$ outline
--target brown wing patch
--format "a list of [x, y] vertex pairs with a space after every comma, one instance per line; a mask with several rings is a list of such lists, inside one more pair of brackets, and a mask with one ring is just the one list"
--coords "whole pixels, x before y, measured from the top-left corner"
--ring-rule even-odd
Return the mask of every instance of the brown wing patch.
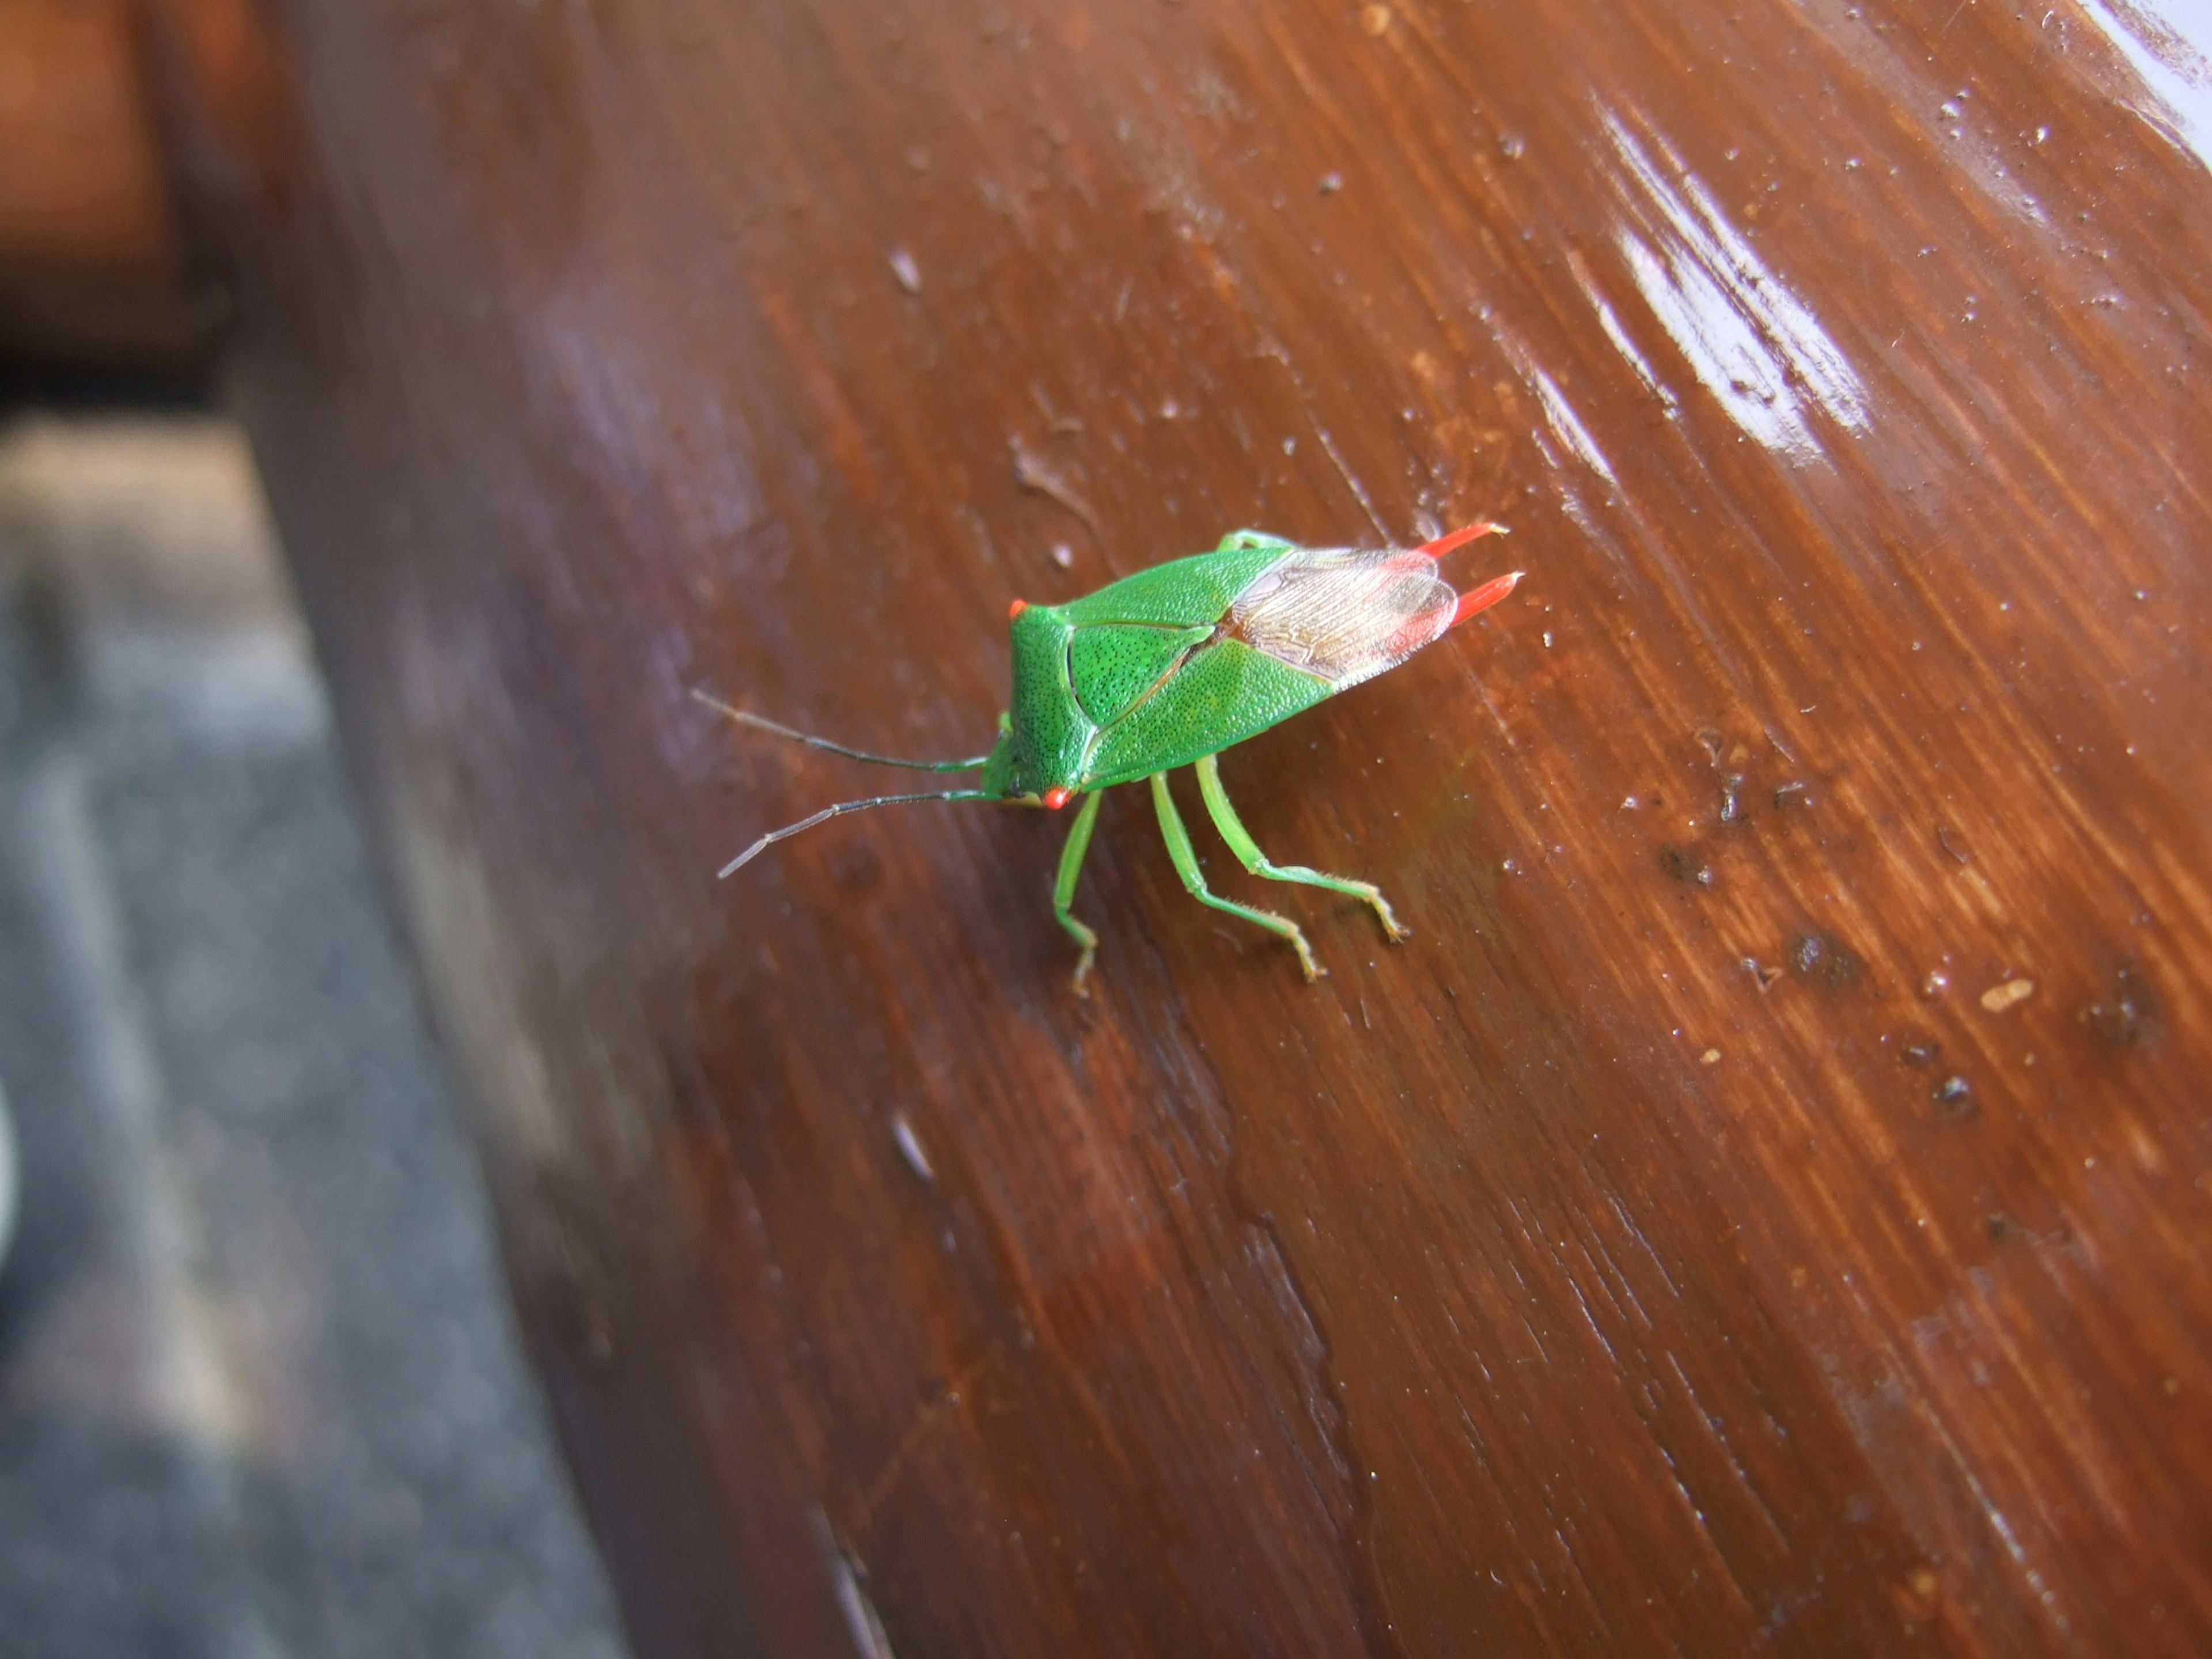
[[1450, 624], [1456, 600], [1455, 592], [1437, 576], [1436, 561], [1416, 550], [1293, 550], [1269, 566], [1237, 597], [1224, 623], [1224, 632], [1292, 666], [1328, 679], [1338, 690], [1387, 670], [1441, 635]]

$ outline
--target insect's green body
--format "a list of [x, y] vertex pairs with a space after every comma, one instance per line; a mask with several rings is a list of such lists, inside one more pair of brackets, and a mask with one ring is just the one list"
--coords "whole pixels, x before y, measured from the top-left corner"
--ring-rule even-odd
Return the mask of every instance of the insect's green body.
[[1329, 680], [1285, 664], [1218, 630], [1234, 602], [1291, 544], [1247, 532], [1251, 543], [1157, 565], [1063, 606], [1026, 605], [1012, 621], [1012, 693], [1008, 725], [985, 770], [987, 794], [1044, 799], [1055, 787], [1074, 795], [1175, 769], [1243, 740], [1328, 696], [1336, 689]]
[[[973, 761], [889, 763], [941, 772], [981, 769], [980, 787], [843, 804], [761, 839], [721, 872], [726, 875], [772, 842], [842, 811], [884, 801], [923, 799], [1005, 800], [1056, 808], [1085, 796], [1067, 841], [1054, 893], [1056, 916], [1083, 948], [1074, 980], [1080, 992], [1097, 941], [1070, 908], [1103, 788], [1148, 778], [1170, 858], [1187, 888], [1203, 902], [1266, 927], [1293, 945], [1309, 979], [1319, 972], [1300, 928], [1285, 918], [1212, 895], [1165, 781], [1170, 770], [1193, 764], [1209, 815], [1241, 863], [1254, 874], [1342, 891], [1372, 906], [1392, 939], [1406, 937], [1383, 896], [1372, 884], [1268, 861], [1237, 817], [1219, 783], [1217, 754], [1403, 659], [1511, 590], [1519, 573], [1497, 579], [1462, 599], [1436, 575], [1436, 559], [1454, 546], [1500, 527], [1482, 524], [1411, 550], [1310, 550], [1259, 532], [1234, 532], [1212, 552], [1158, 564], [1064, 605], [1014, 605], [1011, 629], [1012, 693], [993, 751]], [[882, 760], [787, 729], [702, 696], [738, 720], [860, 759]]]

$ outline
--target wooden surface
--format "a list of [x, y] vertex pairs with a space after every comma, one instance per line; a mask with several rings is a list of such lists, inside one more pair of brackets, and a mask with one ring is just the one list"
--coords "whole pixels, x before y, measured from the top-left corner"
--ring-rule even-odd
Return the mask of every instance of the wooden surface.
[[[2205, 344], [2212, 276], [2205, 29], [2179, 9], [1929, 3], [1265, 5], [640, 0], [523, 8], [300, 1], [258, 38], [252, 120], [209, 123], [188, 28], [166, 33], [199, 222], [226, 252], [242, 325], [232, 360], [404, 919], [477, 1115], [518, 1297], [642, 1652], [782, 1654], [2198, 1654], [2212, 1647], [2212, 1146]], [[1418, 936], [1387, 949], [1360, 907], [1249, 883], [1200, 831], [1220, 887], [1306, 919], [1328, 980], [1181, 892], [1139, 790], [1109, 798], [1079, 907], [1104, 934], [1092, 1000], [1075, 1001], [1047, 896], [1064, 817], [929, 806], [836, 823], [717, 886], [711, 871], [754, 835], [876, 779], [717, 723], [692, 686], [869, 747], [974, 753], [1004, 702], [1006, 601], [1064, 598], [1248, 524], [1312, 542], [1401, 541], [1489, 514], [1510, 522], [1521, 592], [1410, 665], [1230, 754], [1224, 778], [1270, 853], [1380, 880]]]
[[0, 0], [0, 366], [29, 362], [176, 370], [198, 362], [205, 342], [205, 307], [189, 283], [133, 0]]

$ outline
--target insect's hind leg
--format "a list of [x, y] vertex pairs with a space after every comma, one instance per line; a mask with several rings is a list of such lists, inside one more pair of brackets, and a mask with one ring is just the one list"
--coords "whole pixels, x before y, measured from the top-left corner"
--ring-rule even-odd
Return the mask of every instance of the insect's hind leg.
[[1275, 865], [1265, 856], [1236, 813], [1218, 778], [1218, 756], [1209, 755], [1198, 760], [1194, 767], [1208, 812], [1231, 850], [1249, 872], [1261, 877], [1320, 887], [1359, 898], [1374, 908], [1389, 939], [1399, 943], [1410, 937], [1376, 886], [1371, 884], [1329, 875], [1304, 866]]
[[1166, 773], [1152, 774], [1151, 783], [1162, 832], [1171, 861], [1188, 890], [1204, 904], [1243, 918], [1287, 940], [1297, 951], [1304, 976], [1310, 981], [1326, 971], [1319, 967], [1301, 930], [1287, 918], [1220, 897], [1209, 890], [1188, 831], [1169, 792]]
[[1090, 844], [1103, 793], [1094, 791], [1085, 795], [1064, 847], [1053, 892], [1055, 919], [1077, 941], [1082, 951], [1073, 977], [1073, 987], [1078, 996], [1089, 996], [1085, 981], [1094, 961], [1098, 938], [1095, 931], [1072, 914], [1072, 906], [1082, 866]]
[[1213, 551], [1224, 552], [1263, 547], [1289, 549], [1295, 544], [1277, 535], [1249, 529], [1241, 529], [1230, 532], [1223, 537]]

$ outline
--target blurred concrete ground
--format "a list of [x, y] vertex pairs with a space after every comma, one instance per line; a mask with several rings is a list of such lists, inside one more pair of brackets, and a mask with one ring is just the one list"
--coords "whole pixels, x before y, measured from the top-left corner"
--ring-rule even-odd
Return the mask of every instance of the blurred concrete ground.
[[0, 1271], [0, 1658], [620, 1655], [609, 1598], [518, 1352], [477, 1182], [363, 866], [316, 686], [240, 438], [219, 421], [180, 417], [148, 421], [27, 419], [0, 425], [0, 1088], [12, 1102], [22, 1182], [15, 1244]]

